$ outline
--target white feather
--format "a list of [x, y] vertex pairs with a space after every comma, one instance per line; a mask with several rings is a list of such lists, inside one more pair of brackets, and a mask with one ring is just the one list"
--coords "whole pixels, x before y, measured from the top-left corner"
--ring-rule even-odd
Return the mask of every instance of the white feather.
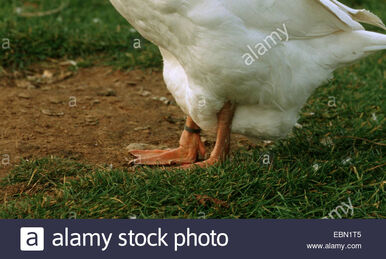
[[[146, 38], [159, 46], [164, 59], [164, 77], [168, 88], [184, 112], [192, 117], [201, 128], [208, 130], [216, 129], [217, 113], [228, 100], [236, 104], [236, 111], [231, 131], [254, 137], [281, 137], [286, 135], [296, 123], [299, 111], [316, 88], [332, 77], [333, 71], [339, 67], [355, 61], [374, 51], [386, 48], [386, 36], [378, 33], [368, 32], [355, 20], [355, 10], [341, 4], [335, 0], [167, 0], [110, 0], [119, 12]], [[247, 65], [243, 56], [249, 51], [248, 46], [254, 46], [262, 42], [280, 28], [287, 31], [288, 40], [277, 41], [269, 50], [251, 65]], [[376, 16], [368, 12], [361, 14], [361, 22], [374, 22]]]

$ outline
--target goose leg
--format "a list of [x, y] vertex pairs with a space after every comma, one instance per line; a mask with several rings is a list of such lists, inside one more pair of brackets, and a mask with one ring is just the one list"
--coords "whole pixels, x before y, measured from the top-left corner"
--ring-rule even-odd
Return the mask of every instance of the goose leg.
[[180, 166], [187, 169], [196, 166], [204, 168], [215, 164], [222, 161], [229, 155], [230, 149], [230, 144], [231, 128], [235, 110], [235, 106], [231, 102], [227, 102], [217, 116], [218, 120], [217, 125], [218, 123], [217, 130], [217, 137], [215, 146], [210, 156], [207, 160], [193, 164]]
[[199, 129], [198, 125], [194, 123], [192, 119], [188, 116], [186, 123], [186, 128], [183, 132], [181, 136], [178, 148], [170, 150], [133, 150], [129, 152], [136, 157], [131, 163], [133, 164], [146, 165], [165, 165], [184, 164], [193, 163], [197, 160], [198, 152], [203, 155], [205, 154], [205, 149], [204, 145], [201, 141], [199, 133], [198, 134]]

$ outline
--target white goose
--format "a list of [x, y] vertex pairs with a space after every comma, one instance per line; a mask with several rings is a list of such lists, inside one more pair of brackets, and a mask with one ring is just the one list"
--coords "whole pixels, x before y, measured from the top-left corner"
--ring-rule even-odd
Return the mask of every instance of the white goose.
[[373, 32], [366, 31], [359, 22], [371, 24], [386, 29], [381, 20], [369, 11], [352, 9], [335, 0], [110, 0], [115, 7], [142, 35], [160, 48], [164, 61], [164, 79], [168, 88], [183, 111], [188, 115], [185, 129], [182, 134], [179, 148], [171, 150], [135, 150], [130, 152], [137, 157], [136, 163], [149, 165], [164, 164], [191, 164], [195, 162], [199, 152], [204, 154], [205, 150], [200, 138], [200, 129], [209, 130], [217, 129], [217, 142], [209, 159], [196, 165], [206, 167], [224, 159], [229, 153], [230, 132], [240, 133], [247, 136], [276, 138], [285, 136], [297, 122], [299, 111], [316, 88], [331, 78], [335, 69], [358, 60], [375, 51], [386, 49], [386, 35]]

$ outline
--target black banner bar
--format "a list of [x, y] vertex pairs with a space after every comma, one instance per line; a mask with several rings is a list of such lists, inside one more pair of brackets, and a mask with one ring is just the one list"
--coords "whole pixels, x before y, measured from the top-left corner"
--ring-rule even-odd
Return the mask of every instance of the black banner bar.
[[201, 258], [264, 258], [351, 258], [379, 258], [384, 254], [386, 225], [384, 220], [0, 220], [0, 240], [1, 258], [142, 258]]

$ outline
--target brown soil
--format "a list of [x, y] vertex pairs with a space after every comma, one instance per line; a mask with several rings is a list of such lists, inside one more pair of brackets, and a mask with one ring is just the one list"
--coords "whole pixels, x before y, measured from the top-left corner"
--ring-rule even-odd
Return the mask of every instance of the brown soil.
[[[69, 67], [58, 63], [54, 65], [47, 66], [43, 65], [22, 73], [17, 72], [0, 74], [0, 154], [0, 177], [4, 175], [23, 158], [30, 159], [52, 156], [72, 159], [89, 164], [104, 165], [112, 165], [116, 167], [126, 167], [132, 158], [125, 147], [132, 143], [143, 143], [171, 148], [177, 145], [184, 122], [185, 116], [178, 107], [164, 85], [161, 72], [148, 70], [144, 71], [138, 70], [128, 72], [116, 71], [108, 67], [81, 68], [75, 72], [70, 72]], [[208, 146], [213, 145], [213, 136], [205, 136]], [[9, 156], [10, 164], [1, 163], [7, 160]], [[238, 138], [238, 143], [246, 141]], [[170, 103], [166, 104], [168, 99]]]

